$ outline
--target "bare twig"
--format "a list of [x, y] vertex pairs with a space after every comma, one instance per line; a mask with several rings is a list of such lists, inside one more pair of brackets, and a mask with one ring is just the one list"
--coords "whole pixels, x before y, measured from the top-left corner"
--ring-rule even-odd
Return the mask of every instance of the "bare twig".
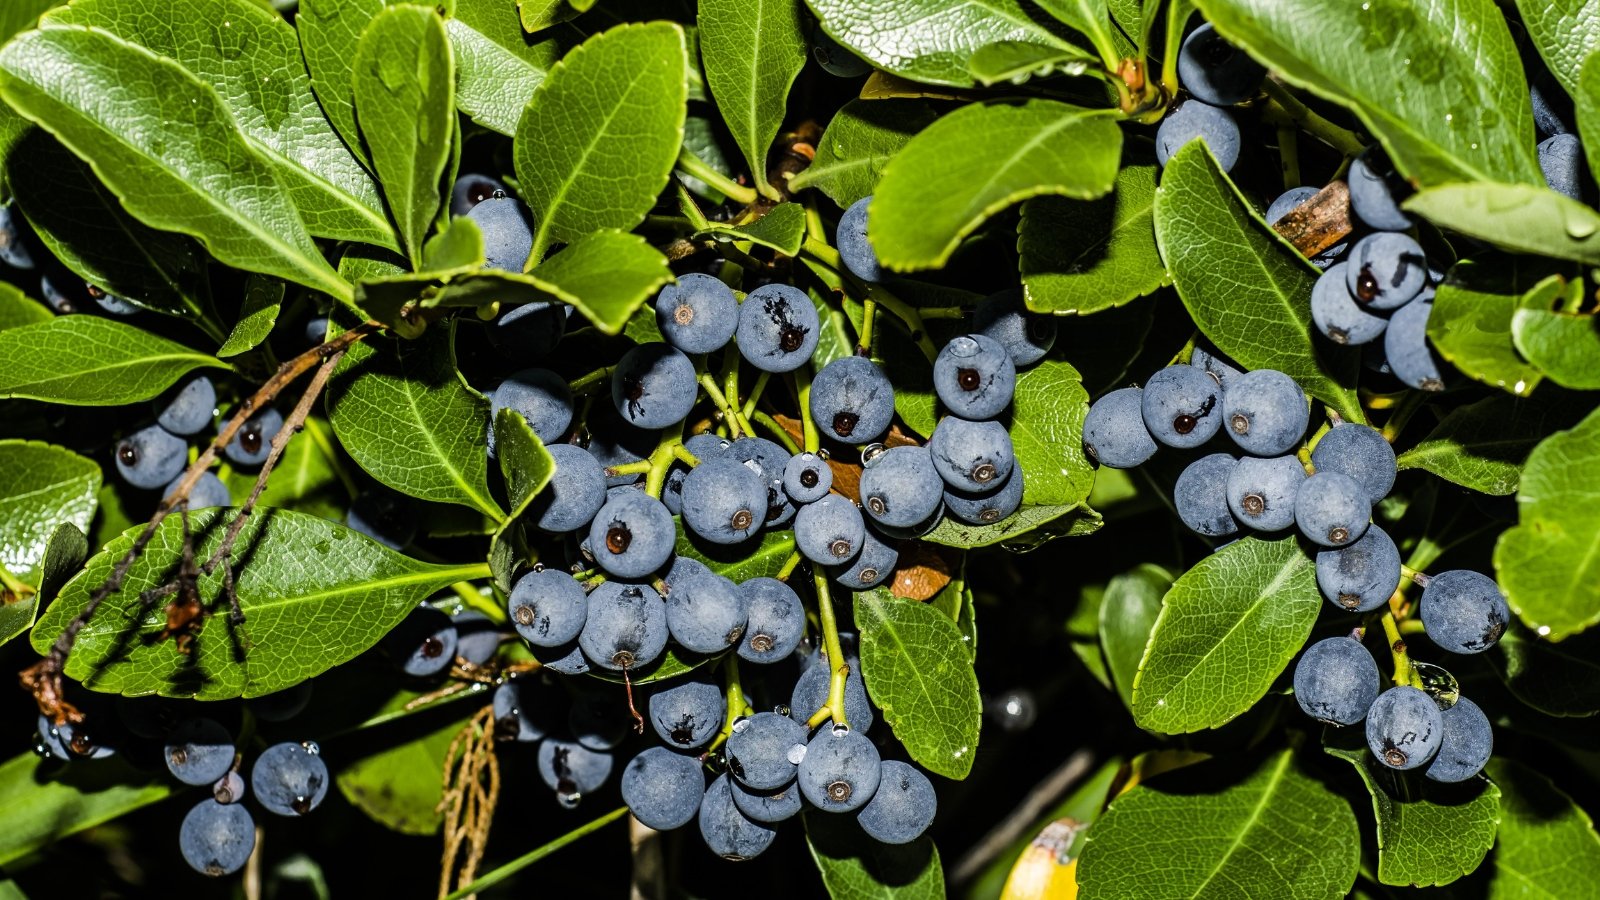
[[1349, 236], [1353, 229], [1352, 215], [1347, 183], [1336, 179], [1276, 222], [1274, 229], [1308, 258], [1335, 245]]
[[957, 885], [966, 884], [979, 875], [982, 870], [1028, 832], [1045, 812], [1091, 770], [1094, 756], [1087, 750], [1081, 749], [1072, 754], [1045, 779], [1029, 791], [1024, 801], [958, 860], [951, 873], [951, 881]]

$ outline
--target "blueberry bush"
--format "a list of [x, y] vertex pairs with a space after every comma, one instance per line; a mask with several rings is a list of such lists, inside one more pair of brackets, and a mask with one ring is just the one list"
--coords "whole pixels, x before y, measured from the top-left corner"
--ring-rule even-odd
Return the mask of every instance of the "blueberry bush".
[[1204, 898], [1593, 897], [1600, 881], [1600, 588], [1600, 195], [1600, 22], [1593, 0], [652, 0], [6, 0], [0, 21], [0, 664], [19, 680], [0, 700], [0, 896], [831, 896], [837, 898]]

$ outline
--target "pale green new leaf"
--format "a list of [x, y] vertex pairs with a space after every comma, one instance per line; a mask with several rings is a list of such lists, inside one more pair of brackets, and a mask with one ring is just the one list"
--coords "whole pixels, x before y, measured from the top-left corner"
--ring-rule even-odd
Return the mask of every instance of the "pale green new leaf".
[[1585, 295], [1585, 284], [1582, 278], [1568, 280], [1552, 275], [1523, 296], [1511, 319], [1511, 339], [1517, 352], [1552, 381], [1565, 387], [1581, 390], [1600, 390], [1600, 332], [1594, 312], [1581, 312]]
[[774, 206], [758, 219], [747, 224], [735, 226], [707, 221], [703, 228], [692, 235], [692, 240], [709, 239], [723, 241], [746, 241], [770, 248], [787, 256], [797, 256], [805, 235], [805, 209], [801, 204], [789, 202]]
[[1523, 26], [1551, 73], [1575, 99], [1581, 94], [1581, 71], [1585, 63], [1600, 46], [1600, 0], [1517, 0], [1516, 4]]
[[1149, 637], [1161, 610], [1162, 600], [1174, 582], [1171, 573], [1151, 563], [1145, 563], [1130, 571], [1114, 577], [1107, 585], [1099, 608], [1098, 621], [1099, 640], [1112, 681], [1125, 704], [1131, 707], [1133, 686]]
[[1021, 373], [1017, 378], [1009, 428], [1018, 466], [1025, 474], [1023, 503], [1029, 506], [1069, 506], [1077, 504], [1085, 498], [1093, 484], [1094, 470], [1082, 448], [1082, 429], [1090, 401], [1076, 369], [1065, 361], [1046, 359]]
[[980, 48], [999, 41], [1024, 41], [1059, 46], [1067, 44], [1038, 20], [1028, 14], [1019, 0], [898, 0], [888, 3], [862, 3], [857, 0], [806, 0], [827, 35], [877, 67], [912, 80], [936, 85], [969, 86], [974, 82], [967, 68], [968, 59]]
[[57, 528], [65, 522], [86, 533], [97, 506], [96, 495], [102, 480], [100, 465], [67, 449], [36, 441], [0, 440], [0, 528], [0, 567], [27, 584], [39, 587], [48, 546]]
[[1108, 67], [1114, 67], [1120, 60], [1117, 43], [1113, 38], [1114, 30], [1107, 0], [1037, 0], [1039, 6], [1060, 21], [1089, 38], [1091, 45], [1104, 56], [1100, 61]]
[[858, 100], [849, 101], [835, 113], [818, 144], [815, 157], [809, 166], [789, 181], [789, 189], [795, 192], [815, 186], [843, 209], [873, 193], [889, 160], [916, 134], [936, 120], [933, 109], [922, 100]]
[[1544, 376], [1520, 357], [1512, 343], [1512, 318], [1524, 296], [1551, 268], [1537, 260], [1525, 265], [1514, 257], [1486, 262], [1464, 261], [1451, 268], [1445, 282], [1438, 287], [1427, 323], [1428, 338], [1441, 355], [1469, 377], [1524, 398], [1531, 393]]
[[743, 153], [757, 190], [773, 200], [782, 196], [767, 183], [767, 155], [785, 115], [789, 89], [806, 63], [807, 47], [799, 0], [701, 0], [698, 7], [699, 38], [706, 80], [726, 125]]
[[1600, 264], [1600, 212], [1543, 186], [1482, 181], [1473, 183], [1448, 183], [1422, 190], [1402, 203], [1405, 209], [1444, 227], [1511, 251], [1557, 258], [1593, 265]]
[[255, 348], [268, 338], [276, 322], [285, 293], [285, 285], [279, 280], [251, 273], [245, 279], [239, 317], [217, 355], [223, 358], [235, 356]]
[[0, 397], [40, 400], [68, 405], [113, 406], [141, 401], [159, 394], [183, 375], [199, 367], [228, 368], [222, 361], [119, 321], [87, 315], [71, 315], [0, 331], [0, 361]]
[[1488, 763], [1487, 772], [1501, 790], [1500, 816], [1495, 851], [1490, 861], [1487, 896], [1491, 900], [1546, 898], [1553, 900], [1584, 896], [1600, 881], [1600, 837], [1589, 814], [1541, 772], [1514, 760], [1497, 756]]
[[1169, 280], [1156, 242], [1153, 219], [1157, 168], [1152, 164], [1131, 164], [1119, 170], [1112, 194], [1089, 202], [1048, 196], [1024, 202], [1018, 234], [1019, 264], [1028, 307], [1035, 312], [1084, 315], [1119, 306], [1156, 290]]
[[[513, 135], [524, 109], [557, 60], [575, 43], [572, 29], [560, 29], [534, 37], [524, 31], [515, 7], [500, 0], [456, 0], [454, 15], [446, 22], [458, 72], [456, 101], [460, 109], [478, 124], [505, 135]], [[555, 4], [567, 7], [565, 0], [554, 0]], [[528, 3], [521, 6], [526, 18]]]

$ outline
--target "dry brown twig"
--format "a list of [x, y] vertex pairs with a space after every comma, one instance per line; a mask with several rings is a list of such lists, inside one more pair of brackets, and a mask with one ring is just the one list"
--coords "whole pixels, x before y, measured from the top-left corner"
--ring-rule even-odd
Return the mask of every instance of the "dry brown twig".
[[475, 878], [487, 841], [500, 788], [498, 761], [495, 751], [495, 724], [492, 706], [486, 706], [473, 716], [456, 735], [445, 755], [442, 797], [437, 809], [444, 814], [443, 832], [444, 846], [438, 895], [442, 899], [450, 894], [452, 882], [458, 886], [471, 883]]

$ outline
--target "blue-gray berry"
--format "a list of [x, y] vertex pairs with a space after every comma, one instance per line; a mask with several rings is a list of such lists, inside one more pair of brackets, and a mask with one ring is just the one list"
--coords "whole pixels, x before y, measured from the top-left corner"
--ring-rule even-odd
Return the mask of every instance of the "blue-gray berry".
[[1380, 762], [1392, 769], [1407, 770], [1418, 768], [1428, 763], [1438, 751], [1443, 733], [1443, 724], [1440, 711], [1434, 700], [1426, 692], [1410, 686], [1397, 686], [1382, 692], [1367, 711], [1365, 732], [1369, 748]]
[[1092, 403], [1084, 422], [1084, 447], [1088, 455], [1102, 465], [1120, 469], [1136, 467], [1151, 458], [1158, 449], [1144, 422], [1142, 411], [1142, 390], [1136, 386], [1114, 390]]
[[809, 399], [809, 414], [822, 434], [830, 439], [852, 444], [864, 444], [877, 440], [888, 430], [895, 412], [893, 386], [877, 364], [864, 357], [846, 356], [834, 360], [822, 368], [814, 378]]
[[1174, 489], [1174, 507], [1179, 517], [1193, 532], [1208, 537], [1223, 537], [1237, 533], [1239, 524], [1229, 506], [1227, 494], [1227, 486], [1229, 477], [1238, 464], [1238, 458], [1226, 453], [1213, 453], [1195, 460], [1186, 467], [1177, 480]]
[[592, 665], [611, 671], [631, 670], [645, 666], [654, 661], [664, 650], [668, 639], [665, 606], [657, 592], [647, 585], [608, 581], [595, 588], [588, 597], [588, 614], [578, 639], [579, 646]]
[[1295, 523], [1295, 501], [1300, 484], [1307, 478], [1304, 469], [1297, 457], [1291, 455], [1272, 458], [1243, 457], [1228, 475], [1227, 494], [1229, 508], [1240, 523], [1254, 530], [1271, 532], [1288, 528]]
[[1221, 399], [1223, 391], [1216, 381], [1202, 370], [1189, 365], [1178, 364], [1167, 367], [1153, 374], [1145, 384], [1141, 398], [1141, 413], [1150, 435], [1163, 444], [1182, 449], [1190, 449], [1200, 446], [1216, 434], [1222, 423]]
[[1348, 636], [1338, 636], [1321, 640], [1307, 648], [1296, 665], [1293, 676], [1295, 698], [1304, 712], [1318, 721], [1337, 726], [1351, 725], [1363, 720], [1380, 691], [1380, 674], [1371, 653], [1358, 641]]
[[1003, 424], [993, 421], [976, 422], [948, 415], [936, 427], [928, 446], [935, 469], [948, 485], [959, 490], [982, 491], [1003, 483], [1017, 463], [1009, 432]]
[[901, 446], [888, 449], [867, 462], [861, 475], [859, 487], [863, 508], [867, 515], [880, 524], [900, 528], [914, 527], [924, 522], [939, 509], [944, 482], [934, 464], [932, 454], [927, 447]]
[[660, 501], [640, 491], [629, 490], [609, 496], [590, 524], [588, 538], [597, 565], [610, 575], [620, 578], [644, 578], [664, 566], [672, 554], [676, 538], [676, 529], [670, 513]]
[[1369, 612], [1385, 604], [1398, 586], [1401, 576], [1401, 562], [1398, 549], [1393, 541], [1381, 527], [1369, 524], [1364, 536], [1342, 548], [1318, 551], [1315, 560], [1316, 579], [1323, 594], [1337, 608], [1352, 612]]
[[568, 573], [554, 569], [528, 571], [516, 580], [508, 600], [508, 618], [518, 634], [535, 646], [556, 647], [576, 639], [587, 621], [587, 596], [583, 587]]
[[1256, 456], [1276, 456], [1288, 453], [1297, 447], [1309, 424], [1309, 404], [1300, 386], [1289, 376], [1276, 370], [1258, 369], [1230, 378], [1223, 395], [1223, 430], [1245, 451]]
[[1480, 573], [1468, 570], [1451, 570], [1432, 576], [1423, 591], [1419, 605], [1421, 618], [1429, 639], [1445, 651], [1461, 654], [1476, 654], [1487, 650], [1498, 642], [1509, 624], [1510, 614], [1506, 600], [1494, 579]]
[[1016, 384], [1015, 364], [1005, 346], [995, 339], [983, 334], [970, 334], [952, 338], [941, 350], [934, 361], [933, 382], [936, 394], [951, 414], [966, 419], [977, 420], [990, 419], [1000, 415], [1012, 402]]

